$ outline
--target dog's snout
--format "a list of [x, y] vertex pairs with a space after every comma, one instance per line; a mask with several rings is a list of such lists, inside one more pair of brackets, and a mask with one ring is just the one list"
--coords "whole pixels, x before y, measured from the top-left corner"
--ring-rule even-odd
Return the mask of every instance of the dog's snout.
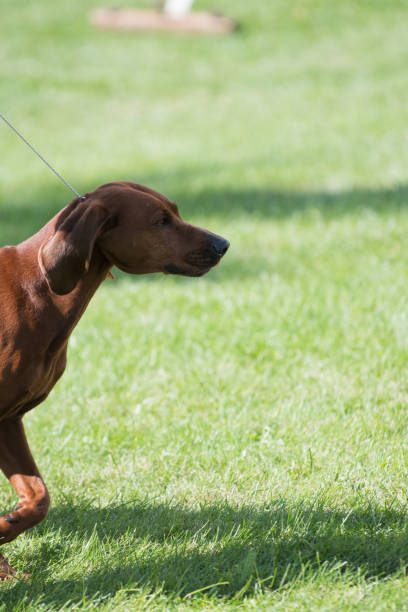
[[211, 245], [217, 256], [221, 258], [227, 251], [230, 245], [229, 241], [219, 236], [215, 236], [212, 240], [212, 244]]

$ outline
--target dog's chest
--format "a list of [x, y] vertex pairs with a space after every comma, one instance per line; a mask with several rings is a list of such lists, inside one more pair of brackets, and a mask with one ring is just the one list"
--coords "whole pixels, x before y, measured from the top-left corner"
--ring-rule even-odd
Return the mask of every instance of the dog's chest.
[[11, 315], [0, 323], [0, 420], [25, 412], [41, 402], [46, 397], [62, 374], [66, 365], [67, 335], [64, 331], [56, 329], [52, 322], [47, 323], [43, 316], [38, 322], [34, 312], [29, 318], [29, 323], [22, 324], [21, 319], [17, 321]]
[[61, 377], [66, 365], [66, 346], [65, 349], [52, 354], [42, 353], [35, 350], [31, 353], [31, 359], [27, 359], [27, 355], [22, 355], [20, 351], [15, 352], [7, 361], [0, 374], [0, 420], [18, 414], [26, 412], [45, 399], [57, 381]]

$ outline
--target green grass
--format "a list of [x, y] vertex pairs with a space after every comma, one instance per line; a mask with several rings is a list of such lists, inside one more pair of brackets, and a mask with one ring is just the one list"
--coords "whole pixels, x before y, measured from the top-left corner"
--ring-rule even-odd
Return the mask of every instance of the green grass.
[[[1, 64], [0, 108], [81, 192], [113, 179], [136, 180], [162, 191], [177, 202], [185, 218], [229, 237], [232, 246], [222, 265], [201, 280], [121, 275], [102, 285], [71, 339], [68, 370], [47, 401], [24, 418], [32, 449], [51, 492], [53, 506], [46, 521], [1, 550], [15, 566], [32, 574], [31, 580], [0, 585], [0, 611], [100, 610], [408, 610], [408, 457], [407, 453], [408, 349], [408, 227], [407, 0], [273, 0], [197, 0], [196, 9], [216, 6], [242, 23], [238, 33], [220, 38], [94, 31], [86, 22], [87, 11], [100, 1], [1, 0], [0, 49]], [[0, 242], [5, 245], [25, 239], [71, 199], [67, 191], [6, 126], [0, 126]], [[0, 503], [5, 512], [15, 501], [6, 479], [1, 480]]]

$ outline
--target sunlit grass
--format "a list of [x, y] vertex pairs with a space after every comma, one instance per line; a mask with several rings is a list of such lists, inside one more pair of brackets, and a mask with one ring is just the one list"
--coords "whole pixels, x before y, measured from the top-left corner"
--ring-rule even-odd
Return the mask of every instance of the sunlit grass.
[[[221, 265], [202, 280], [117, 275], [104, 283], [72, 336], [67, 371], [47, 401], [24, 418], [30, 442], [53, 498], [48, 520], [3, 549], [13, 565], [32, 574], [30, 581], [1, 585], [0, 610], [8, 610], [275, 609], [373, 610], [406, 609], [408, 549], [406, 427], [408, 335], [407, 297], [408, 254], [406, 99], [406, 0], [358, 2], [222, 0], [219, 8], [241, 20], [239, 32], [219, 38], [93, 31], [86, 23], [86, 12], [100, 2], [1, 2], [2, 72], [0, 108], [81, 192], [115, 178], [147, 183], [176, 200], [184, 217], [228, 237], [232, 247]], [[1, 147], [0, 236], [2, 245], [23, 241], [70, 200], [70, 195], [5, 126], [0, 126]], [[15, 502], [12, 491], [3, 478], [0, 500], [5, 511]], [[211, 0], [196, 0], [197, 8], [213, 8]]]

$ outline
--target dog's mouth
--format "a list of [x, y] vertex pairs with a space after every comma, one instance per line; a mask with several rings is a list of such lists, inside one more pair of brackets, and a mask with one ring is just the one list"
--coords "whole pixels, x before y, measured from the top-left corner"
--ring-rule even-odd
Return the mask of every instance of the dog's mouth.
[[197, 268], [182, 268], [173, 264], [165, 265], [163, 272], [166, 274], [172, 274], [185, 276], [192, 277], [198, 277], [202, 276], [208, 272], [210, 268], [201, 269]]
[[194, 251], [189, 253], [184, 257], [183, 264], [186, 263], [186, 267], [174, 264], [169, 264], [164, 267], [164, 272], [170, 274], [174, 274], [193, 277], [199, 277], [204, 275], [213, 267], [219, 263], [221, 257], [216, 254], [212, 251], [204, 251]]

